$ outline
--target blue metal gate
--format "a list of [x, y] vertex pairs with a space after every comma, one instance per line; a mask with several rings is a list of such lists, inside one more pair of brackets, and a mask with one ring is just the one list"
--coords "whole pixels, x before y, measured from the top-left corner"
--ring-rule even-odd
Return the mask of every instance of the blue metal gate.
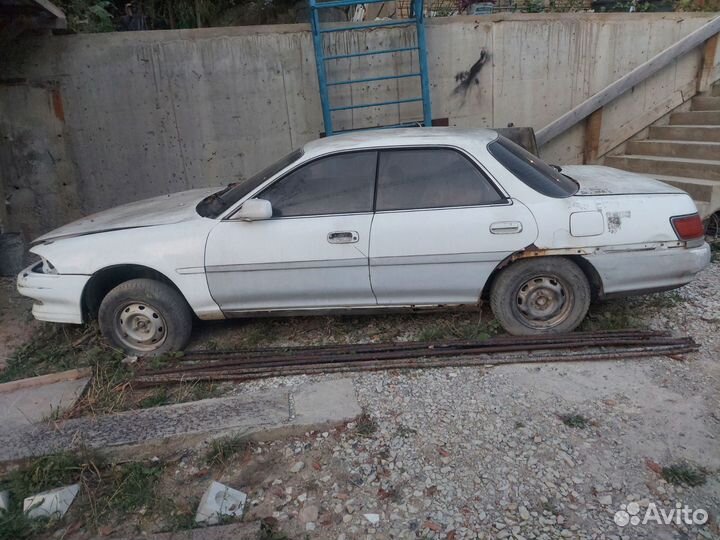
[[[333, 112], [372, 107], [388, 106], [422, 101], [423, 117], [415, 121], [383, 126], [374, 126], [374, 128], [385, 128], [424, 125], [430, 127], [432, 118], [428, 75], [423, 6], [423, 0], [412, 0], [410, 18], [392, 19], [366, 23], [359, 23], [342, 26], [335, 25], [323, 27], [320, 22], [319, 10], [328, 8], [351, 7], [361, 4], [381, 3], [387, 0], [331, 0], [325, 1], [309, 0], [311, 11], [311, 22], [325, 131], [326, 137], [346, 130], [336, 130], [333, 126]], [[327, 62], [331, 60], [350, 59], [358, 57], [389, 54], [414, 50], [418, 56], [419, 72], [396, 75], [371, 77], [352, 80], [327, 81]], [[412, 26], [416, 29], [415, 47], [406, 47], [365, 51], [343, 54], [325, 55], [325, 43], [323, 38], [326, 33], [353, 31], [385, 27], [405, 27]], [[329, 87], [333, 86], [357, 84], [405, 78], [418, 78], [419, 84], [418, 95], [398, 100], [364, 103], [355, 105], [333, 106], [330, 99]]]

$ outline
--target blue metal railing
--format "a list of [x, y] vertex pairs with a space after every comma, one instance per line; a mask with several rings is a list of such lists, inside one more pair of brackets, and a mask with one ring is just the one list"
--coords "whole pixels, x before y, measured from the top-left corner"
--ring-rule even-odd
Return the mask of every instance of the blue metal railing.
[[[361, 4], [379, 3], [387, 0], [333, 0], [327, 1], [309, 0], [311, 11], [311, 23], [323, 117], [326, 137], [344, 131], [358, 131], [358, 129], [336, 130], [333, 125], [333, 112], [375, 107], [382, 107], [422, 101], [423, 109], [422, 119], [403, 122], [389, 126], [375, 126], [367, 129], [422, 125], [430, 126], [432, 121], [423, 6], [423, 0], [412, 0], [410, 18], [384, 20], [380, 21], [323, 27], [320, 21], [319, 10], [328, 8], [351, 7]], [[374, 50], [331, 55], [325, 55], [324, 35], [339, 32], [350, 32], [378, 28], [391, 28], [404, 26], [414, 26], [416, 35], [416, 46]], [[380, 75], [348, 80], [328, 81], [326, 61], [339, 60], [378, 55], [398, 53], [401, 52], [417, 52], [419, 71], [394, 75]], [[332, 106], [328, 87], [404, 79], [417, 78], [420, 86], [420, 95], [396, 100], [372, 102], [342, 106]]]

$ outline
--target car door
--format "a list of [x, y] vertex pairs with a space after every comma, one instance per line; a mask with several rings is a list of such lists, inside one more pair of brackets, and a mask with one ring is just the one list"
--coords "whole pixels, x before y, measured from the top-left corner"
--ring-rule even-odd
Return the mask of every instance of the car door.
[[481, 169], [466, 154], [456, 149], [435, 147], [385, 150], [380, 152], [377, 179], [376, 212], [372, 225], [370, 247], [370, 270], [371, 284], [379, 305], [419, 305], [477, 303], [487, 278], [498, 263], [515, 251], [520, 250], [533, 242], [537, 235], [537, 227], [531, 212], [523, 204], [504, 195]]
[[211, 294], [225, 313], [261, 310], [361, 306], [376, 304], [369, 282], [368, 255], [377, 155], [376, 151], [359, 151], [325, 156], [301, 165], [253, 196], [270, 201], [273, 211], [271, 219], [248, 222], [230, 218], [219, 223], [210, 233], [206, 248], [206, 275]]

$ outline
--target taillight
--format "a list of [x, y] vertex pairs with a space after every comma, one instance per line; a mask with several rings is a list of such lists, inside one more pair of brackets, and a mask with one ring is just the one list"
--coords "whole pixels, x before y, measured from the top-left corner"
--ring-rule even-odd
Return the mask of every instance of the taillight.
[[697, 213], [688, 215], [671, 217], [670, 221], [677, 235], [680, 240], [690, 240], [700, 238], [704, 236], [704, 229], [703, 224], [698, 214]]

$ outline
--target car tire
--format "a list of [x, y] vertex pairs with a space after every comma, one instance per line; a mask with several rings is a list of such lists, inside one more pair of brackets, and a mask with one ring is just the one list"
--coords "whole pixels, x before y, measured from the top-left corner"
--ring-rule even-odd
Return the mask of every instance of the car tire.
[[573, 261], [560, 257], [540, 257], [517, 261], [502, 271], [492, 285], [490, 297], [492, 311], [508, 333], [515, 335], [528, 335], [569, 332], [575, 329], [585, 319], [591, 300], [591, 288], [583, 271]]
[[98, 317], [100, 329], [105, 338], [128, 354], [139, 356], [157, 356], [168, 352], [182, 350], [188, 343], [192, 327], [192, 313], [185, 299], [177, 290], [162, 282], [150, 279], [134, 279], [122, 283], [111, 290], [103, 299], [99, 308]]

